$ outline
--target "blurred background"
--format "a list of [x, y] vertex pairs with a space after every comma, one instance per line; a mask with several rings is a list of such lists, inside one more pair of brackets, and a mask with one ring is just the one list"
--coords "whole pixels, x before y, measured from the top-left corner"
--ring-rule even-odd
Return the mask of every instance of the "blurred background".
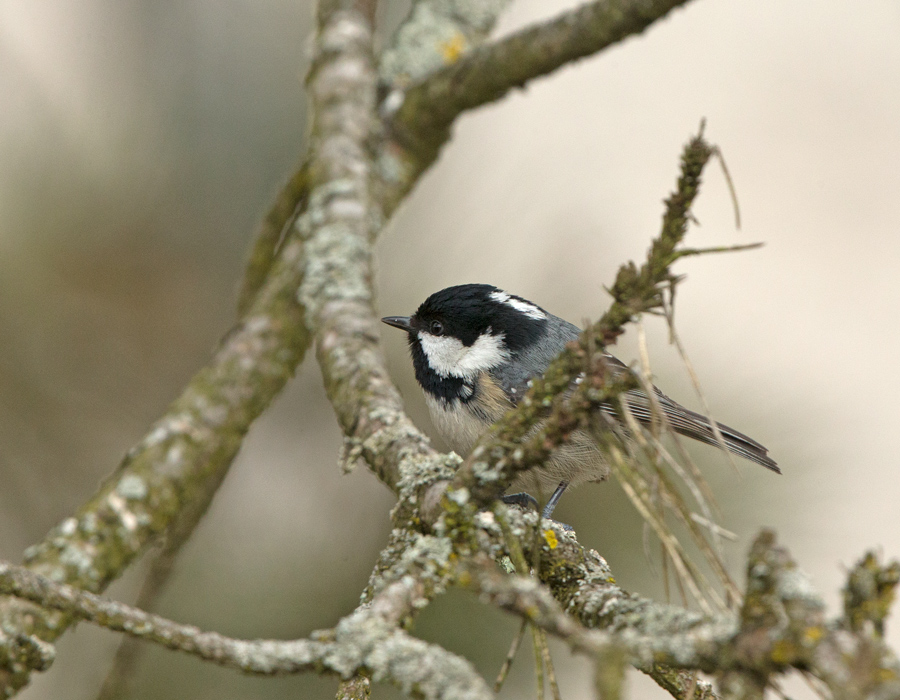
[[[408, 315], [431, 291], [462, 282], [492, 282], [575, 322], [596, 318], [608, 305], [604, 290], [621, 262], [642, 259], [676, 175], [680, 148], [705, 116], [708, 136], [725, 153], [739, 196], [744, 227], [736, 232], [731, 202], [719, 168], [709, 166], [688, 244], [700, 246], [765, 241], [763, 250], [683, 260], [676, 323], [716, 417], [765, 443], [785, 470], [781, 478], [745, 462], [737, 474], [714, 449], [694, 449], [719, 498], [725, 525], [740, 535], [727, 554], [737, 578], [749, 543], [762, 526], [774, 527], [836, 612], [845, 571], [869, 547], [900, 557], [900, 484], [896, 444], [900, 346], [900, 6], [892, 0], [732, 0], [697, 0], [641, 35], [460, 119], [452, 141], [377, 244], [380, 311]], [[252, 229], [302, 153], [305, 117], [303, 87], [314, 8], [312, 2], [0, 0], [0, 500], [0, 558], [13, 560], [86, 499], [204, 362], [233, 319], [235, 295]], [[388, 529], [392, 496], [364, 469], [342, 477], [336, 464], [339, 438], [314, 362], [307, 361], [272, 409], [257, 423], [205, 521], [185, 550], [158, 612], [182, 621], [241, 637], [298, 637], [333, 623], [353, 608]], [[605, 556], [624, 587], [661, 598], [661, 581], [643, 554], [640, 521], [615, 484], [586, 486], [564, 498], [557, 515]], [[246, 677], [152, 648], [142, 664], [134, 698], [331, 698], [334, 679]], [[416, 633], [466, 655], [492, 680], [518, 623], [453, 593], [424, 612]], [[95, 697], [119, 636], [82, 625], [62, 639], [57, 662], [20, 696], [27, 699]], [[645, 322], [657, 384], [694, 409], [700, 406], [661, 320]], [[431, 431], [400, 333], [384, 328], [388, 361], [416, 422]], [[504, 15], [498, 34], [550, 16], [574, 3], [519, 0]], [[587, 665], [555, 647], [564, 698], [591, 697]], [[503, 698], [534, 697], [530, 653], [523, 649]], [[115, 598], [134, 600], [143, 563], [109, 591]], [[638, 674], [632, 674], [631, 697], [666, 697]], [[407, 8], [399, 1], [382, 9], [382, 24], [394, 27]], [[626, 362], [637, 358], [633, 332], [614, 352]], [[378, 688], [375, 698], [397, 697], [392, 688]], [[900, 646], [896, 614], [888, 632]]]

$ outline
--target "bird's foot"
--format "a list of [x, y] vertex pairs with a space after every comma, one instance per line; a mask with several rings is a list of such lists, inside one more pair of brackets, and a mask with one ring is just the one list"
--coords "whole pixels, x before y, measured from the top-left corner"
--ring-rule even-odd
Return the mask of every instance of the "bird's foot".
[[[505, 504], [517, 506], [525, 510], [533, 509], [534, 510], [539, 510], [539, 502], [529, 494], [525, 492], [519, 492], [502, 496], [500, 500]], [[550, 517], [550, 512], [552, 514], [554, 502], [548, 510], [545, 506], [542, 512], [542, 517], [551, 520], [558, 525], [565, 531], [569, 532], [574, 531], [573, 527], [565, 523], [555, 520]]]
[[506, 504], [518, 506], [526, 510], [531, 509], [537, 510], [539, 508], [539, 504], [537, 500], [529, 494], [525, 492], [519, 492], [517, 493], [505, 495], [501, 497], [501, 501]]

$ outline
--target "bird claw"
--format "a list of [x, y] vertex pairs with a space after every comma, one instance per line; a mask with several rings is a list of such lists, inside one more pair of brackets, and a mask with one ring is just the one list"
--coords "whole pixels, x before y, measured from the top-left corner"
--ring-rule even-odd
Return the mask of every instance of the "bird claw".
[[531, 509], [538, 510], [539, 504], [535, 498], [526, 492], [517, 492], [519, 493], [510, 494], [502, 496], [500, 500], [505, 504], [518, 506], [526, 510]]
[[[512, 505], [517, 506], [526, 510], [530, 509], [539, 510], [539, 503], [534, 497], [525, 492], [519, 492], [502, 496], [500, 500], [507, 505]], [[542, 517], [551, 520], [566, 532], [574, 532], [574, 528], [571, 525], [552, 519], [545, 508]]]

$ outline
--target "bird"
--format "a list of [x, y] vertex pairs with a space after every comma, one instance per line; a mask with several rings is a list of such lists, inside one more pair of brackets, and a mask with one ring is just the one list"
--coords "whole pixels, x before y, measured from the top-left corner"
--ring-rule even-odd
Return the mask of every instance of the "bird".
[[[567, 344], [580, 336], [583, 330], [530, 301], [488, 284], [463, 284], [446, 288], [430, 295], [411, 316], [388, 316], [381, 319], [385, 324], [406, 331], [416, 379], [422, 389], [433, 424], [451, 449], [465, 457], [489, 427], [524, 398], [532, 379], [540, 376]], [[582, 431], [554, 452], [548, 462], [519, 476], [512, 485], [524, 490], [501, 497], [504, 501], [526, 507], [538, 503], [526, 490], [530, 488], [544, 495], [554, 489], [541, 514], [549, 518], [567, 487], [607, 479], [611, 468], [591, 436]], [[641, 424], [648, 425], [655, 419], [655, 403], [675, 432], [710, 445], [720, 445], [708, 418], [682, 406], [653, 386], [654, 402], [639, 388], [628, 390], [624, 395], [630, 412]], [[763, 445], [736, 430], [716, 422], [727, 450], [778, 473], [782, 472]], [[616, 375], [629, 371], [626, 365], [604, 350], [608, 369]], [[617, 414], [611, 404], [603, 404], [600, 411], [613, 421]]]

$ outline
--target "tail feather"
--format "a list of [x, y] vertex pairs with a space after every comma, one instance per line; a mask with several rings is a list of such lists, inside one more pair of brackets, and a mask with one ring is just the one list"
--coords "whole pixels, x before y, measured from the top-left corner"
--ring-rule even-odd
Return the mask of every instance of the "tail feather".
[[[782, 473], [775, 461], [768, 456], [768, 449], [751, 438], [728, 426], [717, 422], [718, 427], [726, 446], [733, 453], [767, 468], [777, 473]], [[683, 407], [679, 407], [690, 419], [690, 428], [684, 429], [676, 427], [676, 431], [705, 443], [713, 445], [719, 445], [708, 419], [704, 416]]]
[[[671, 428], [678, 433], [716, 447], [720, 444], [707, 418], [703, 415], [687, 409], [671, 399], [657, 389], [655, 397]], [[768, 456], [768, 449], [751, 438], [728, 426], [717, 422], [718, 429], [729, 451], [778, 473], [782, 473], [776, 462]], [[654, 419], [649, 399], [644, 393], [638, 390], [627, 392], [629, 408], [638, 421], [649, 425]], [[608, 412], [613, 413], [612, 407], [604, 407]]]

